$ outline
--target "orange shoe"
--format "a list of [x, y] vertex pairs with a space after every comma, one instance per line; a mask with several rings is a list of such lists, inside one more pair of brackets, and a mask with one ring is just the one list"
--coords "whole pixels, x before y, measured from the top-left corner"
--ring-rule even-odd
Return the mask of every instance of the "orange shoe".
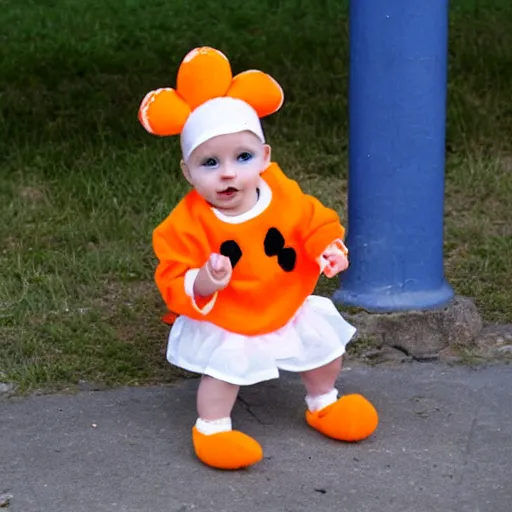
[[199, 432], [194, 425], [192, 432], [193, 445], [197, 456], [204, 464], [215, 468], [233, 470], [244, 468], [263, 460], [263, 451], [258, 442], [249, 436], [238, 431], [228, 431], [210, 435], [206, 435]]
[[359, 441], [368, 437], [375, 431], [378, 425], [378, 415], [376, 410], [372, 404], [362, 396], [358, 394], [354, 394], [344, 396], [334, 403], [318, 411], [312, 412], [306, 411], [306, 420], [309, 425], [328, 437], [343, 441], [350, 442]]

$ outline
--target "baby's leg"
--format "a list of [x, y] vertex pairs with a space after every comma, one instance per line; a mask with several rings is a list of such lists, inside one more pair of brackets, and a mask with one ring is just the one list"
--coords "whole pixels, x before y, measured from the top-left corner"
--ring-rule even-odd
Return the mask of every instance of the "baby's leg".
[[306, 401], [310, 410], [315, 411], [328, 406], [337, 401], [338, 392], [335, 387], [336, 380], [340, 373], [342, 365], [342, 358], [340, 357], [324, 366], [301, 373], [301, 376], [307, 392]]
[[231, 413], [239, 391], [239, 386], [222, 381], [209, 376], [202, 376], [197, 395], [197, 402], [198, 418], [196, 424], [193, 428], [193, 443], [196, 454], [201, 461], [210, 466], [221, 469], [237, 469], [249, 466], [258, 462], [263, 458], [263, 452], [261, 446], [252, 438], [241, 432], [232, 430]]
[[359, 394], [346, 395], [338, 400], [338, 391], [334, 385], [341, 370], [342, 360], [340, 357], [324, 366], [301, 373], [302, 379], [306, 388], [306, 401], [308, 408], [306, 419], [309, 425], [329, 437], [345, 441], [359, 441], [371, 435], [378, 426], [378, 415], [373, 405]]
[[239, 386], [216, 379], [205, 375], [201, 379], [197, 395], [197, 401], [198, 421], [196, 425], [201, 432], [205, 434], [212, 434], [231, 430], [231, 412], [236, 400], [239, 390]]

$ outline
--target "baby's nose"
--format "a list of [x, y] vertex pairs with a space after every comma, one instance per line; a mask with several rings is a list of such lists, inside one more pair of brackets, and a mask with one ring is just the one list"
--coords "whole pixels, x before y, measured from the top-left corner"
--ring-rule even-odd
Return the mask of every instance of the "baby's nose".
[[235, 170], [234, 166], [227, 164], [222, 167], [221, 172], [222, 177], [234, 177], [236, 173]]

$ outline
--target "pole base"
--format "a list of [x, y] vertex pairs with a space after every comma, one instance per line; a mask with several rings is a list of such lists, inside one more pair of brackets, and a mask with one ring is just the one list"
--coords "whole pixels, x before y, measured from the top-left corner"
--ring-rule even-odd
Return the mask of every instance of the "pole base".
[[439, 289], [410, 292], [402, 292], [398, 291], [386, 292], [385, 290], [379, 289], [369, 293], [358, 293], [341, 287], [334, 293], [332, 298], [333, 302], [345, 306], [361, 308], [370, 312], [387, 313], [402, 311], [415, 311], [422, 310], [441, 309], [447, 306], [454, 298], [454, 290], [448, 282], [444, 281]]

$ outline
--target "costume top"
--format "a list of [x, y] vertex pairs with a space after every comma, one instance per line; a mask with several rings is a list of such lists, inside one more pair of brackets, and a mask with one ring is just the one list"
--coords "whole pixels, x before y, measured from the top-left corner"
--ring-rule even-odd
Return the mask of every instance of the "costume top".
[[[229, 331], [247, 335], [265, 334], [276, 330], [288, 323], [316, 286], [321, 269], [318, 259], [330, 244], [343, 238], [344, 230], [335, 211], [322, 205], [317, 199], [304, 193], [296, 182], [285, 175], [276, 163], [271, 163], [261, 176], [260, 197], [252, 210], [238, 217], [228, 217], [215, 210], [193, 189], [178, 204], [169, 215], [153, 232], [153, 247], [159, 261], [155, 274], [155, 281], [168, 308], [176, 314], [210, 322]], [[208, 299], [205, 304], [194, 299], [193, 284], [200, 267], [204, 265], [213, 251], [230, 258], [233, 269], [232, 277], [228, 286]]]

